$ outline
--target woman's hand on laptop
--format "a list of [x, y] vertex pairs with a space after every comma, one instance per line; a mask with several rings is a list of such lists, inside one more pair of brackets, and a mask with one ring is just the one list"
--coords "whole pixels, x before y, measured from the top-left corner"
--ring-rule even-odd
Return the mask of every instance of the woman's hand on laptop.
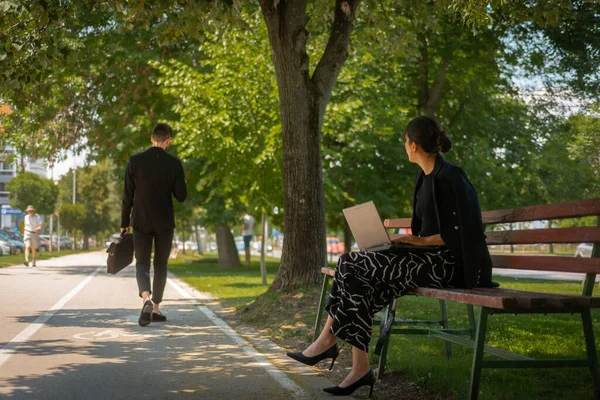
[[421, 237], [409, 234], [390, 234], [390, 240], [394, 243], [400, 243], [413, 245], [418, 246], [440, 246], [445, 245], [445, 243], [439, 234], [431, 236], [425, 237]]
[[424, 239], [423, 238], [409, 234], [390, 234], [390, 240], [394, 243], [398, 243], [416, 245], [422, 245], [421, 243], [421, 239]]

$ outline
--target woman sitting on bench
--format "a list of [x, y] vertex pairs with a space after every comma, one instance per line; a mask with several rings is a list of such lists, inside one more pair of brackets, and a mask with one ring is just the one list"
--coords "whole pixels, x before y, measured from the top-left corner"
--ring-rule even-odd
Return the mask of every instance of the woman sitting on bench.
[[292, 358], [307, 365], [313, 365], [324, 359], [332, 358], [331, 369], [339, 353], [335, 338], [340, 338], [352, 345], [352, 371], [338, 386], [323, 389], [333, 395], [349, 395], [362, 386], [371, 386], [371, 395], [375, 379], [368, 360], [368, 348], [371, 337], [373, 316], [395, 298], [402, 296], [414, 287], [455, 287], [468, 288], [491, 285], [491, 259], [486, 245], [477, 193], [462, 169], [446, 161], [439, 153], [448, 151], [451, 147], [451, 142], [447, 134], [433, 118], [421, 116], [414, 119], [407, 125], [404, 136], [405, 148], [410, 162], [418, 164], [421, 170], [416, 179], [411, 227], [413, 235], [391, 235], [392, 242], [418, 246], [413, 249], [400, 246], [381, 251], [358, 251], [343, 254], [339, 259], [326, 307], [328, 318], [320, 336], [303, 352], [286, 353]]

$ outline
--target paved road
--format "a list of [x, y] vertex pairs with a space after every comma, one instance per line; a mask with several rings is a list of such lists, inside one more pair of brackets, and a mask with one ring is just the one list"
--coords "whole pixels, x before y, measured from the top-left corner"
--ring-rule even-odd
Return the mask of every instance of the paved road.
[[38, 262], [38, 268], [15, 267], [0, 269], [0, 399], [17, 399], [248, 399], [325, 398], [321, 388], [332, 384], [306, 367], [289, 362], [278, 347], [262, 338], [234, 331], [198, 299], [201, 295], [171, 278], [167, 286], [163, 308], [169, 319], [166, 323], [154, 323], [144, 329], [137, 324], [141, 302], [137, 297], [134, 267], [130, 267], [115, 276], [106, 275], [104, 265], [105, 253], [90, 253]]

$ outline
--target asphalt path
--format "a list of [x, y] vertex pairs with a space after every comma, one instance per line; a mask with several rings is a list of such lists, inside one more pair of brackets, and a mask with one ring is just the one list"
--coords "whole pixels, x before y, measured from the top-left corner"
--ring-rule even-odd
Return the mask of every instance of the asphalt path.
[[18, 266], [0, 269], [0, 399], [261, 399], [328, 398], [321, 389], [332, 384], [308, 368], [286, 358], [282, 349], [249, 329], [234, 330], [208, 306], [208, 298], [170, 276], [161, 310], [169, 317], [167, 322], [140, 327], [137, 322], [141, 305], [137, 292], [134, 267], [129, 267], [115, 276], [106, 275], [105, 254], [98, 252], [40, 261], [37, 268]]

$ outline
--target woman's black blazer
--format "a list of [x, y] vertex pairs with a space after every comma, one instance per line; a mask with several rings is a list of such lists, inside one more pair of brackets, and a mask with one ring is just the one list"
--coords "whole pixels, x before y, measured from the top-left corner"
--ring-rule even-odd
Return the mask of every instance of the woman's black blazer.
[[[446, 245], [462, 266], [464, 273], [464, 288], [492, 287], [491, 277], [492, 261], [486, 244], [479, 203], [476, 190], [468, 179], [466, 173], [459, 167], [452, 164], [438, 154], [433, 172], [435, 178], [431, 180], [433, 185], [432, 190], [436, 215], [441, 236]], [[424, 172], [420, 171], [417, 175], [413, 203], [413, 214], [411, 226], [414, 235], [421, 231], [420, 220], [415, 215], [416, 195], [423, 182]]]

